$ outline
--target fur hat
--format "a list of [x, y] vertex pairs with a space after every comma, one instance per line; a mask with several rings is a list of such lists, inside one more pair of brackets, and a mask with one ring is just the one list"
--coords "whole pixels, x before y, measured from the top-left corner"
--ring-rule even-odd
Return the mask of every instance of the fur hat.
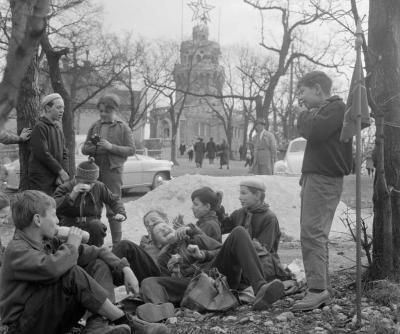
[[52, 94], [47, 95], [42, 99], [41, 104], [42, 108], [57, 99], [62, 99], [62, 96], [60, 94], [56, 93], [52, 93]]
[[250, 178], [246, 178], [240, 182], [240, 186], [242, 186], [251, 187], [262, 191], [265, 192], [266, 190], [265, 184], [262, 181], [255, 177], [248, 177]]
[[114, 94], [107, 94], [103, 96], [98, 100], [97, 106], [98, 108], [100, 104], [104, 104], [106, 108], [107, 107], [118, 108], [120, 104], [120, 100], [118, 96]]
[[76, 178], [77, 178], [90, 182], [94, 182], [98, 179], [99, 175], [99, 167], [94, 163], [94, 159], [90, 157], [89, 161], [85, 161], [79, 164], [76, 171]]

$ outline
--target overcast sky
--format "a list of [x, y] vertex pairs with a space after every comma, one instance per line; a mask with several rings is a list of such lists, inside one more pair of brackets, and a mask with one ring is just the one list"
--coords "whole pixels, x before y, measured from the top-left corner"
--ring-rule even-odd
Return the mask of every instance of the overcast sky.
[[[152, 38], [169, 38], [179, 40], [181, 39], [182, 23], [183, 22], [183, 33], [184, 39], [190, 37], [193, 25], [192, 20], [193, 13], [188, 6], [189, 0], [100, 0], [104, 6], [106, 22], [112, 31], [121, 31], [126, 30], [131, 31], [136, 35]], [[218, 31], [220, 31], [220, 40], [224, 45], [250, 43], [257, 43], [260, 38], [260, 20], [258, 12], [250, 6], [246, 4], [241, 0], [207, 0], [207, 4], [211, 5], [215, 7], [210, 13], [211, 22], [209, 23], [210, 33], [210, 38], [214, 40], [218, 40]], [[182, 19], [182, 7], [183, 9], [183, 20]]]

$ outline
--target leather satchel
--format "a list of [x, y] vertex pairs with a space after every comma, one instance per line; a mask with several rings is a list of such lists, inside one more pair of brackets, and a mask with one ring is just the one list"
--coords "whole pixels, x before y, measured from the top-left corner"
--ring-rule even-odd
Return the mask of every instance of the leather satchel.
[[219, 273], [217, 269], [213, 268], [207, 273], [203, 271], [195, 277], [193, 277], [185, 291], [184, 296], [181, 302], [180, 306], [200, 312], [223, 312], [238, 306], [238, 300], [231, 291], [229, 287], [225, 276]]

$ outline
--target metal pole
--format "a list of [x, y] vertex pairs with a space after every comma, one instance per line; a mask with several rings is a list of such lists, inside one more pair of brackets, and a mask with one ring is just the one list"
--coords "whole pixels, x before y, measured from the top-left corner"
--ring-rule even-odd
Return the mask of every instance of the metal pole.
[[361, 296], [362, 292], [361, 271], [361, 105], [362, 107], [361, 100], [362, 96], [361, 93], [362, 89], [361, 74], [362, 73], [361, 56], [362, 34], [361, 21], [358, 21], [357, 25], [355, 46], [358, 60], [357, 64], [358, 68], [359, 78], [356, 78], [356, 95], [354, 101], [357, 106], [356, 139], [356, 305], [357, 325], [361, 326]]

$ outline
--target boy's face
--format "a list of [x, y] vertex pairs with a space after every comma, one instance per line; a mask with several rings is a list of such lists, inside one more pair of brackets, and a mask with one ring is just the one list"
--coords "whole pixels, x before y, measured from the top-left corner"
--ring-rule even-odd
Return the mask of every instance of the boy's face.
[[176, 233], [174, 229], [166, 223], [164, 222], [163, 222], [156, 225], [153, 230], [152, 236], [154, 241], [162, 246], [169, 244], [170, 244], [176, 241]]
[[54, 122], [62, 119], [64, 111], [64, 103], [62, 99], [57, 99], [53, 101], [53, 105], [50, 107], [51, 106], [46, 106], [46, 114], [48, 118]]
[[113, 122], [116, 116], [116, 110], [114, 107], [106, 105], [102, 103], [98, 106], [101, 121], [106, 122]]
[[145, 225], [148, 226], [149, 229], [152, 230], [154, 226], [158, 225], [156, 224], [166, 223], [164, 219], [155, 211], [151, 211], [153, 212], [148, 213], [145, 218]]
[[300, 86], [298, 90], [299, 98], [304, 104], [308, 109], [319, 106], [325, 99], [325, 95], [321, 94], [321, 90], [319, 86], [315, 85], [314, 87]]
[[196, 218], [200, 218], [209, 213], [210, 209], [210, 204], [208, 203], [203, 203], [198, 199], [200, 198], [195, 197], [192, 203], [192, 209], [193, 213]]
[[7, 224], [9, 222], [10, 216], [10, 206], [3, 207], [5, 208], [0, 209], [0, 224]]
[[258, 204], [260, 204], [261, 200], [260, 199], [260, 195], [257, 193], [253, 194], [246, 186], [240, 186], [240, 192], [239, 199], [243, 208], [248, 208]]
[[49, 207], [45, 212], [44, 216], [38, 214], [40, 223], [40, 230], [42, 237], [47, 238], [52, 238], [55, 236], [57, 224], [59, 223], [59, 221], [56, 214], [56, 208], [52, 207]]

